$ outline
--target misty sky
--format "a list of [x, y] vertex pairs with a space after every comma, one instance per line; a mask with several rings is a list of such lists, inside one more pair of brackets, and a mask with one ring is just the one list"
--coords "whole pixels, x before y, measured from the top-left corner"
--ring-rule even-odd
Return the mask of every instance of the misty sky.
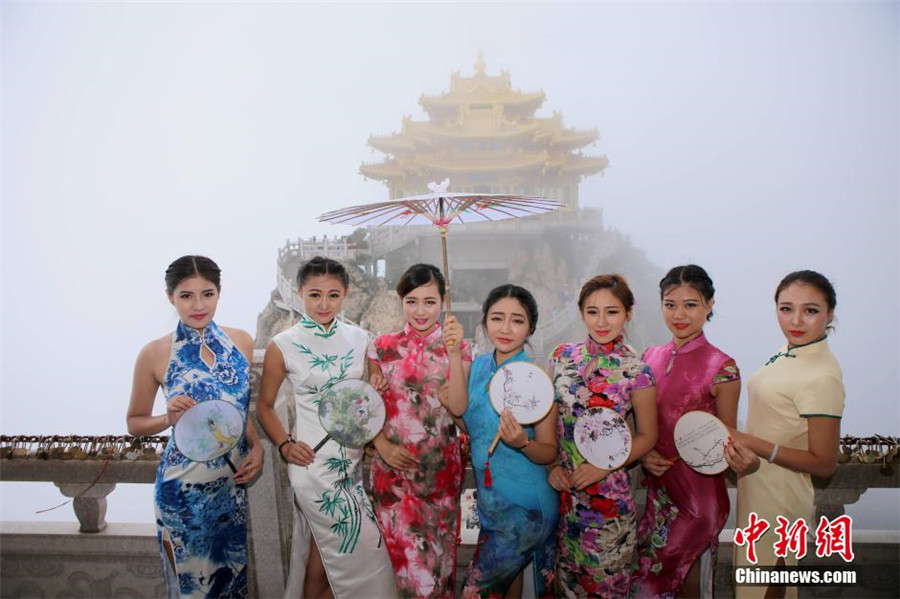
[[[607, 225], [623, 232], [662, 269], [690, 261], [706, 266], [717, 284], [716, 317], [706, 330], [711, 340], [736, 358], [746, 377], [764, 363], [782, 343], [771, 294], [782, 275], [801, 268], [818, 269], [834, 280], [838, 291], [837, 330], [831, 345], [842, 364], [848, 397], [842, 432], [859, 435], [899, 433], [898, 364], [898, 5], [894, 3], [670, 3], [522, 4], [66, 3], [2, 3], [2, 433], [123, 433], [134, 359], [143, 344], [173, 329], [177, 317], [164, 296], [163, 273], [170, 261], [188, 252], [210, 255], [223, 267], [223, 293], [216, 321], [255, 332], [256, 320], [274, 287], [277, 250], [288, 238], [349, 233], [351, 229], [318, 224], [315, 216], [335, 207], [387, 199], [387, 188], [358, 174], [359, 164], [384, 158], [365, 145], [368, 135], [398, 132], [404, 115], [424, 120], [417, 97], [447, 91], [452, 70], [471, 76], [478, 48], [483, 49], [489, 75], [509, 69], [514, 87], [548, 95], [539, 117], [560, 110], [568, 127], [599, 130], [601, 140], [588, 153], [608, 155], [611, 167], [581, 184], [582, 204], [603, 209]], [[32, 511], [61, 501], [53, 485], [3, 483], [2, 519], [32, 519]], [[125, 490], [111, 495], [109, 520], [137, 520], [123, 506]], [[142, 485], [138, 511], [151, 520], [150, 485]], [[71, 518], [68, 506], [50, 519]]]

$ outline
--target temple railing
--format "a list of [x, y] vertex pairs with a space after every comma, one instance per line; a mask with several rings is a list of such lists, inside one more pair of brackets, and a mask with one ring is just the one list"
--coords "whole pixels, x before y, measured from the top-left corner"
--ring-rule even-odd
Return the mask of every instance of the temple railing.
[[[99, 532], [105, 529], [106, 497], [114, 490], [117, 483], [154, 483], [160, 457], [168, 436], [139, 437], [127, 436], [65, 436], [1, 435], [0, 440], [0, 457], [4, 460], [0, 469], [0, 481], [41, 481], [54, 483], [63, 495], [72, 498], [81, 533]], [[897, 459], [900, 448], [897, 437], [876, 436], [865, 438], [846, 436], [841, 439], [840, 462], [833, 476], [827, 479], [813, 479], [816, 490], [817, 518], [824, 515], [831, 518], [844, 513], [845, 506], [856, 502], [868, 488], [900, 488], [900, 466]], [[633, 476], [637, 494], [641, 493], [639, 476]], [[727, 483], [733, 487], [736, 483], [731, 477]]]
[[[61, 523], [5, 522], [0, 525], [0, 582], [4, 597], [164, 597], [155, 528], [152, 524], [107, 524], [102, 520], [107, 495], [120, 483], [154, 483], [157, 461], [149, 459], [45, 459], [22, 456], [4, 460], [0, 469], [1, 481], [46, 481], [55, 483], [64, 495], [75, 498], [75, 510], [82, 527]], [[267, 448], [265, 473], [248, 488], [251, 597], [281, 597], [287, 575], [291, 528], [291, 492], [285, 469], [275, 458], [271, 444]], [[818, 514], [834, 518], [870, 488], [898, 488], [898, 461], [865, 464], [855, 460], [840, 465], [830, 480], [815, 480]], [[820, 596], [897, 596], [898, 532], [886, 531], [879, 537], [854, 531], [855, 568], [873, 594], [846, 593]], [[724, 531], [720, 539], [717, 597], [731, 597], [731, 557], [729, 531]], [[461, 546], [458, 559], [460, 579], [472, 552], [472, 545]], [[636, 476], [638, 506], [643, 503], [643, 494]], [[475, 486], [471, 470], [467, 472], [466, 488]], [[78, 593], [72, 591], [70, 585], [81, 582], [83, 589]], [[92, 492], [78, 494], [88, 486]]]

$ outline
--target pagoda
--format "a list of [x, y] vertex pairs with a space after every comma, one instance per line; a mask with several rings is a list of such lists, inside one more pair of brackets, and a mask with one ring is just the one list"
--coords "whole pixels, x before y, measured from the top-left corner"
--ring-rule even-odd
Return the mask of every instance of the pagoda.
[[[454, 223], [447, 239], [453, 311], [477, 347], [486, 348], [480, 325], [482, 302], [492, 288], [511, 281], [528, 289], [536, 298], [541, 316], [529, 343], [534, 355], [545, 355], [556, 343], [585, 335], [576, 296], [584, 281], [601, 272], [626, 272], [633, 289], [644, 297], [654, 297], [661, 272], [619, 232], [605, 228], [601, 208], [579, 205], [579, 183], [586, 177], [603, 172], [608, 165], [607, 157], [583, 154], [582, 149], [598, 140], [598, 131], [567, 128], [560, 113], [536, 117], [546, 98], [544, 91], [524, 92], [512, 87], [508, 71], [489, 76], [480, 50], [471, 78], [452, 73], [449, 91], [438, 95], [422, 95], [418, 100], [428, 118], [420, 121], [405, 116], [398, 134], [369, 136], [368, 146], [387, 155], [381, 162], [363, 164], [358, 172], [387, 186], [390, 200], [429, 192], [428, 183], [450, 179], [449, 192], [494, 193], [550, 197], [566, 204], [566, 208], [532, 216], [473, 223]], [[442, 264], [441, 237], [432, 225], [387, 224], [360, 227], [348, 238], [320, 243], [316, 238], [289, 243], [279, 251], [277, 289], [257, 325], [257, 342], [262, 348], [271, 336], [294, 322], [301, 308], [293, 283], [298, 263], [320, 253], [355, 265], [353, 302], [344, 315], [376, 335], [397, 330], [403, 323], [393, 288], [408, 266], [418, 263]], [[666, 337], [652, 302], [635, 310], [648, 313], [629, 329], [633, 342]]]
[[523, 92], [512, 87], [509, 73], [503, 69], [498, 76], [487, 75], [483, 54], [479, 51], [473, 77], [463, 77], [457, 71], [451, 74], [450, 91], [437, 95], [421, 95], [419, 102], [429, 119], [417, 122], [408, 116], [403, 118], [401, 132], [385, 136], [369, 136], [368, 145], [388, 156], [381, 162], [363, 164], [358, 171], [366, 177], [384, 182], [392, 199], [428, 192], [427, 183], [450, 178], [452, 192], [509, 193], [550, 197], [566, 203], [570, 210], [578, 209], [578, 184], [586, 177], [601, 172], [609, 164], [606, 156], [584, 155], [581, 149], [599, 139], [597, 129], [579, 130], [565, 127], [561, 113], [554, 111], [550, 117], [538, 117], [534, 115], [547, 99], [543, 91]]

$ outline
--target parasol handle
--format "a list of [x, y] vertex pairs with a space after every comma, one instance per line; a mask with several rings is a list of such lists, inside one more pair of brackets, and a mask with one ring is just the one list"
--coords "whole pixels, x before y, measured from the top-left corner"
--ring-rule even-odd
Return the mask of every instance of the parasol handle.
[[[447, 246], [447, 227], [442, 225], [439, 229], [441, 237], [442, 247], [443, 268], [444, 272], [446, 297], [446, 315], [451, 315], [450, 279], [449, 272]], [[456, 343], [452, 340], [448, 340], [447, 344], [450, 348]]]
[[450, 282], [450, 275], [448, 263], [447, 240], [447, 228], [443, 226], [438, 228], [441, 236], [444, 277], [445, 278], [447, 314], [451, 314], [451, 304], [450, 291], [451, 287]]
[[499, 430], [498, 431], [495, 437], [488, 450], [488, 457], [490, 457], [498, 445], [501, 438], [501, 434]]

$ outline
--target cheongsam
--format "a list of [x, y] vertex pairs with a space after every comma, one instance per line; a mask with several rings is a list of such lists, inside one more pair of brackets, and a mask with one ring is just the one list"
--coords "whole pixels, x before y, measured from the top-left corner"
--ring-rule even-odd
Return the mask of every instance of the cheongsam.
[[[782, 347], [774, 357], [748, 379], [748, 412], [745, 432], [783, 447], [801, 450], [809, 450], [808, 417], [842, 418], [845, 395], [840, 366], [829, 348], [827, 339], [795, 348]], [[812, 532], [816, 530], [814, 497], [815, 493], [810, 475], [761, 460], [760, 469], [754, 473], [740, 478], [738, 484], [736, 528], [747, 528], [751, 511], [769, 523], [769, 529], [754, 543], [758, 566], [776, 565], [775, 549], [777, 517], [782, 516], [791, 524], [802, 518]], [[763, 597], [767, 587], [736, 585], [736, 596], [740, 598]], [[735, 566], [749, 566], [747, 547], [734, 544]], [[788, 566], [797, 564], [796, 554], [788, 552], [785, 562]], [[787, 587], [785, 598], [797, 597], [797, 587]]]
[[[404, 447], [416, 456], [419, 465], [411, 470], [394, 470], [376, 454], [371, 465], [373, 504], [396, 574], [401, 597], [455, 597], [457, 541], [462, 468], [459, 443], [454, 422], [438, 398], [438, 389], [448, 380], [450, 363], [444, 343], [440, 324], [424, 336], [407, 323], [402, 331], [381, 336], [375, 342], [377, 360], [390, 386], [384, 394], [386, 420], [383, 432], [389, 442]], [[463, 361], [471, 362], [471, 355], [466, 342], [461, 347]]]
[[[190, 461], [178, 450], [172, 434], [161, 458], [155, 485], [156, 520], [160, 549], [169, 597], [247, 597], [247, 508], [245, 487], [235, 484], [232, 471], [223, 456], [207, 463]], [[223, 400], [235, 405], [246, 422], [249, 398], [249, 363], [232, 340], [212, 321], [200, 332], [180, 321], [173, 335], [172, 352], [162, 388], [167, 401], [183, 394], [199, 403], [210, 400]], [[226, 456], [238, 466], [249, 449], [246, 438], [242, 437], [237, 446]], [[200, 350], [205, 346], [215, 358], [212, 367], [202, 360]], [[171, 543], [174, 565], [167, 555], [165, 542]]]
[[675, 425], [684, 413], [697, 410], [717, 415], [716, 398], [711, 394], [715, 385], [739, 380], [739, 372], [733, 359], [708, 342], [703, 333], [678, 348], [673, 341], [661, 346], [648, 348], [642, 357], [651, 368], [657, 384], [658, 441], [655, 449], [663, 458], [673, 461], [672, 466], [659, 478], [647, 472], [647, 492], [646, 509], [638, 527], [637, 564], [633, 582], [633, 596], [675, 598], [693, 564], [709, 548], [712, 568], [701, 568], [701, 596], [711, 594], [714, 563], [718, 545], [718, 536], [725, 524], [730, 508], [724, 474], [706, 475], [692, 469], [679, 459], [674, 440]]
[[[563, 596], [572, 598], [595, 597], [611, 598], [629, 596], [630, 568], [636, 536], [635, 504], [628, 472], [624, 469], [617, 469], [600, 482], [579, 490], [564, 491], [560, 497], [560, 518], [558, 530], [559, 558], [557, 568], [558, 583]], [[585, 460], [576, 447], [574, 437], [575, 422], [579, 415], [589, 408], [602, 407], [613, 409], [624, 419], [631, 408], [632, 392], [655, 385], [650, 369], [620, 337], [610, 343], [598, 344], [589, 337], [585, 342], [559, 345], [552, 354], [553, 380], [559, 411], [557, 427], [560, 463], [570, 475]]]
[[[328, 441], [317, 451], [313, 463], [306, 467], [288, 464], [288, 474], [294, 492], [295, 504], [291, 562], [285, 598], [301, 597], [311, 537], [315, 539], [332, 590], [336, 599], [395, 597], [397, 593], [393, 570], [371, 504], [362, 485], [363, 448], [342, 446], [332, 439]], [[273, 341], [283, 355], [287, 376], [293, 387], [296, 412], [294, 438], [314, 448], [327, 434], [317, 417], [320, 395], [340, 381], [363, 378], [371, 343], [367, 333], [358, 327], [335, 319], [328, 330], [304, 314], [296, 325], [274, 337]]]
[[[492, 354], [482, 354], [473, 361], [468, 384], [469, 405], [463, 417], [470, 439], [472, 463], [477, 485], [477, 507], [480, 529], [475, 553], [466, 575], [462, 597], [502, 597], [520, 570], [533, 560], [534, 586], [538, 597], [552, 596], [553, 571], [556, 555], [555, 531], [558, 514], [558, 493], [549, 485], [545, 466], [532, 462], [527, 456], [503, 443], [499, 443], [490, 459], [491, 485], [486, 484], [485, 466], [488, 449], [499, 429], [500, 417], [491, 405], [487, 386], [498, 367]], [[522, 351], [503, 362], [527, 360], [526, 354]], [[529, 438], [534, 439], [534, 425], [523, 426]]]

